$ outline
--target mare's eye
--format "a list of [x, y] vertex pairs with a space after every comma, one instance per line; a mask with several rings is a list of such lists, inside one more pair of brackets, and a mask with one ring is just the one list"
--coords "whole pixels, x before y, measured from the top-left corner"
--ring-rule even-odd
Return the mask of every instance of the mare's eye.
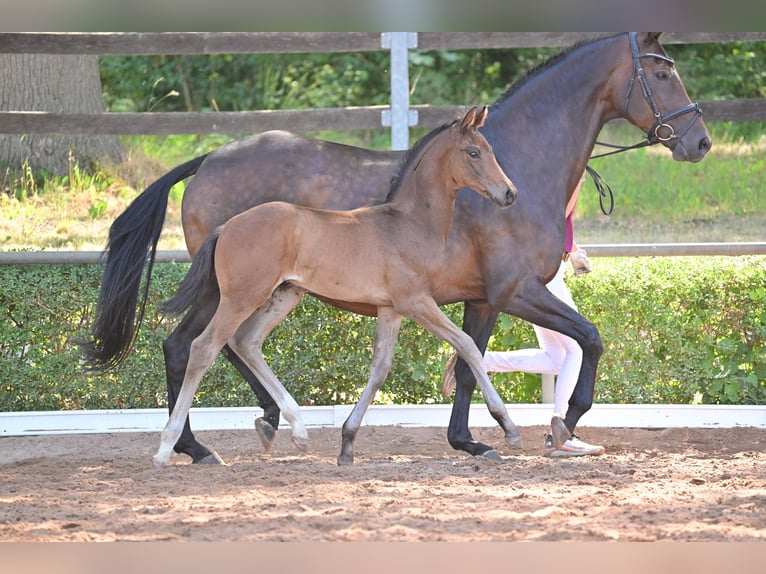
[[671, 77], [670, 76], [669, 72], [666, 70], [658, 70], [655, 74], [656, 78], [659, 80], [667, 80]]
[[481, 154], [478, 148], [473, 147], [469, 147], [466, 151], [470, 157], [474, 159], [478, 158], [482, 155]]

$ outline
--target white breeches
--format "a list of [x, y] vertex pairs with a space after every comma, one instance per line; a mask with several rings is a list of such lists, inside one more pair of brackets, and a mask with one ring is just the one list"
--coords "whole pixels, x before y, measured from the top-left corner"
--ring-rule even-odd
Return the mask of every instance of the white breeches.
[[[536, 349], [523, 349], [511, 351], [487, 351], [484, 356], [484, 368], [490, 372], [525, 372], [557, 375], [554, 397], [554, 414], [563, 418], [568, 408], [568, 403], [577, 382], [582, 362], [582, 350], [575, 340], [558, 332], [533, 325], [540, 347]], [[547, 284], [547, 288], [556, 296], [575, 310], [577, 308], [563, 280], [565, 266], [563, 261], [556, 276]]]

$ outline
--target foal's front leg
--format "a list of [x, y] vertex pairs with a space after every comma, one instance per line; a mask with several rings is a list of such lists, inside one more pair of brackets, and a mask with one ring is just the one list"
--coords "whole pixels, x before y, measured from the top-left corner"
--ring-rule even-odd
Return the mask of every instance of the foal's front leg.
[[[413, 305], [407, 315], [435, 335], [448, 342], [455, 348], [462, 359], [467, 363], [478, 382], [489, 411], [504, 431], [506, 444], [514, 448], [521, 448], [521, 442], [520, 433], [511, 419], [503, 402], [490, 380], [483, 365], [483, 357], [472, 338], [453, 324], [441, 310], [433, 299], [419, 301]], [[492, 449], [481, 454], [488, 458], [499, 459], [498, 453]]]
[[377, 311], [377, 317], [375, 337], [369, 378], [366, 386], [359, 400], [344, 423], [342, 431], [342, 443], [341, 452], [337, 460], [338, 465], [349, 465], [353, 463], [353, 444], [364, 416], [376, 393], [382, 386], [391, 367], [393, 354], [401, 324], [402, 316], [392, 308], [386, 307], [379, 307]]

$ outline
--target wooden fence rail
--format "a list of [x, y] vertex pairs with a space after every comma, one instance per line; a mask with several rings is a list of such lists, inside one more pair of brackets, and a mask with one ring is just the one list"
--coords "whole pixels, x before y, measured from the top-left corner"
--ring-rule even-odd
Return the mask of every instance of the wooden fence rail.
[[[333, 125], [333, 130], [373, 129], [381, 127], [382, 112], [389, 109], [383, 105], [344, 108], [297, 110], [264, 110], [233, 112], [205, 112], [73, 114], [18, 110], [0, 111], [0, 133], [11, 134], [147, 135], [224, 133], [229, 134], [244, 134], [274, 129], [287, 129], [300, 132], [321, 130]], [[0, 33], [0, 53], [72, 54], [95, 55], [145, 55], [174, 54], [354, 52], [384, 50], [381, 33], [268, 33]], [[531, 32], [487, 33], [417, 33], [412, 50], [438, 50], [504, 48], [563, 47], [594, 35], [585, 33]], [[700, 102], [706, 121], [766, 121], [766, 98], [706, 101]], [[701, 32], [697, 33], [667, 33], [664, 43], [688, 43], [750, 41], [766, 41], [766, 32]], [[417, 117], [417, 127], [432, 128], [456, 116], [461, 106], [411, 106]]]
[[[587, 250], [589, 257], [647, 257], [668, 256], [672, 257], [683, 256], [721, 256], [766, 255], [766, 242], [736, 242], [728, 243], [666, 243], [644, 244], [592, 244], [580, 246]], [[15, 252], [0, 252], [0, 265], [78, 264], [98, 264], [104, 261], [104, 253], [96, 251], [19, 251]], [[186, 250], [162, 250], [157, 252], [156, 261], [160, 263], [187, 263], [192, 260]]]

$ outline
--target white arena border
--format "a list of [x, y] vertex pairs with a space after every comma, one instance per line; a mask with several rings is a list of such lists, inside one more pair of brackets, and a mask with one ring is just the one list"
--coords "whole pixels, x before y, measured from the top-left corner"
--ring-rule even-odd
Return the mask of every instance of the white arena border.
[[[580, 421], [581, 427], [650, 428], [716, 428], [753, 427], [766, 429], [766, 406], [686, 405], [659, 404], [653, 405], [596, 404]], [[33, 435], [138, 432], [159, 432], [168, 420], [167, 409], [127, 409], [117, 410], [42, 411], [0, 413], [0, 437]], [[363, 425], [422, 427], [447, 427], [452, 404], [432, 405], [371, 405], [364, 419]], [[195, 408], [191, 410], [191, 424], [194, 431], [211, 430], [252, 429], [254, 418], [262, 414], [262, 410], [255, 407], [231, 408]], [[301, 411], [307, 427], [341, 427], [353, 407], [349, 405], [302, 407]], [[547, 425], [550, 419], [551, 404], [508, 404], [507, 408], [514, 422], [520, 426]], [[487, 427], [497, 425], [484, 404], [471, 404], [469, 424], [473, 427]]]

